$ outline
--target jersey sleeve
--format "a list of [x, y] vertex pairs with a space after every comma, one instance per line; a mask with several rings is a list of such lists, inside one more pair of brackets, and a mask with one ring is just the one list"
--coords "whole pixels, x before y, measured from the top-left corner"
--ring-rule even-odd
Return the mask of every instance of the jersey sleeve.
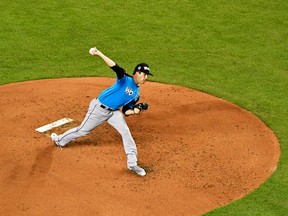
[[117, 74], [117, 78], [120, 79], [122, 79], [124, 76], [126, 72], [125, 70], [116, 64], [116, 65], [111, 67], [112, 70]]

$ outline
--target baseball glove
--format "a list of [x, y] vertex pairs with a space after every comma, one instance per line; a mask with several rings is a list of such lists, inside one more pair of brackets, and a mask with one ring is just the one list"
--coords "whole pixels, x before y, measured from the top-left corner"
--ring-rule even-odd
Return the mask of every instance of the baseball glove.
[[148, 104], [143, 102], [144, 103], [141, 103], [134, 105], [133, 109], [137, 108], [138, 109], [141, 111], [146, 110], [147, 110], [149, 105]]

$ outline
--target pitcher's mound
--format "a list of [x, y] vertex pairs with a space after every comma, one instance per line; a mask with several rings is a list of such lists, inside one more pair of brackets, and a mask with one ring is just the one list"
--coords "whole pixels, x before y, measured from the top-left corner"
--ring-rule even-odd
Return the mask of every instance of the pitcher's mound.
[[131, 116], [126, 119], [138, 147], [139, 162], [147, 171], [147, 176], [141, 178], [126, 168], [126, 156], [123, 149], [121, 137], [111, 126], [105, 123], [97, 128], [87, 136], [71, 143], [62, 149], [54, 147], [48, 135], [37, 132], [36, 128], [66, 117], [74, 119], [74, 123], [57, 128], [50, 132], [62, 132], [79, 124], [85, 116], [90, 100], [98, 96], [100, 92], [114, 83], [116, 79], [104, 78], [79, 78], [69, 79], [45, 80], [4, 85], [0, 86], [1, 103], [0, 107], [1, 123], [0, 139], [1, 143], [0, 157], [1, 165], [1, 199], [0, 203], [2, 215], [116, 215], [120, 216], [149, 215], [190, 215], [201, 214], [240, 198], [251, 192], [266, 180], [276, 168], [279, 156], [279, 144], [274, 134], [268, 127], [252, 114], [230, 103], [210, 95], [182, 87], [148, 82], [141, 86], [141, 95], [140, 102], [146, 102], [150, 105], [148, 110], [140, 116]]

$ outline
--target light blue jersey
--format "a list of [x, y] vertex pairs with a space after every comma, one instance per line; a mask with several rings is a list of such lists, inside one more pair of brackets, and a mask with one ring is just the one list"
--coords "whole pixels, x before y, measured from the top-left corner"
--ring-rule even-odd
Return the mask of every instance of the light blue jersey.
[[134, 82], [133, 77], [127, 74], [126, 74], [120, 79], [116, 78], [116, 82], [112, 87], [108, 88], [101, 92], [98, 98], [99, 101], [104, 105], [114, 110], [116, 110], [123, 106], [128, 105], [131, 109], [135, 103], [138, 101], [140, 96], [139, 93], [139, 86]]

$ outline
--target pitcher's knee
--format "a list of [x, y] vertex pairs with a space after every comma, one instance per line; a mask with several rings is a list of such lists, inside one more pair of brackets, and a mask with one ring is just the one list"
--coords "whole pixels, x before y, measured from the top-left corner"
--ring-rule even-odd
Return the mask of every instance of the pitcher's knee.
[[119, 131], [123, 138], [124, 135], [125, 136], [131, 136], [131, 133], [128, 127], [126, 128], [121, 129], [121, 131]]

